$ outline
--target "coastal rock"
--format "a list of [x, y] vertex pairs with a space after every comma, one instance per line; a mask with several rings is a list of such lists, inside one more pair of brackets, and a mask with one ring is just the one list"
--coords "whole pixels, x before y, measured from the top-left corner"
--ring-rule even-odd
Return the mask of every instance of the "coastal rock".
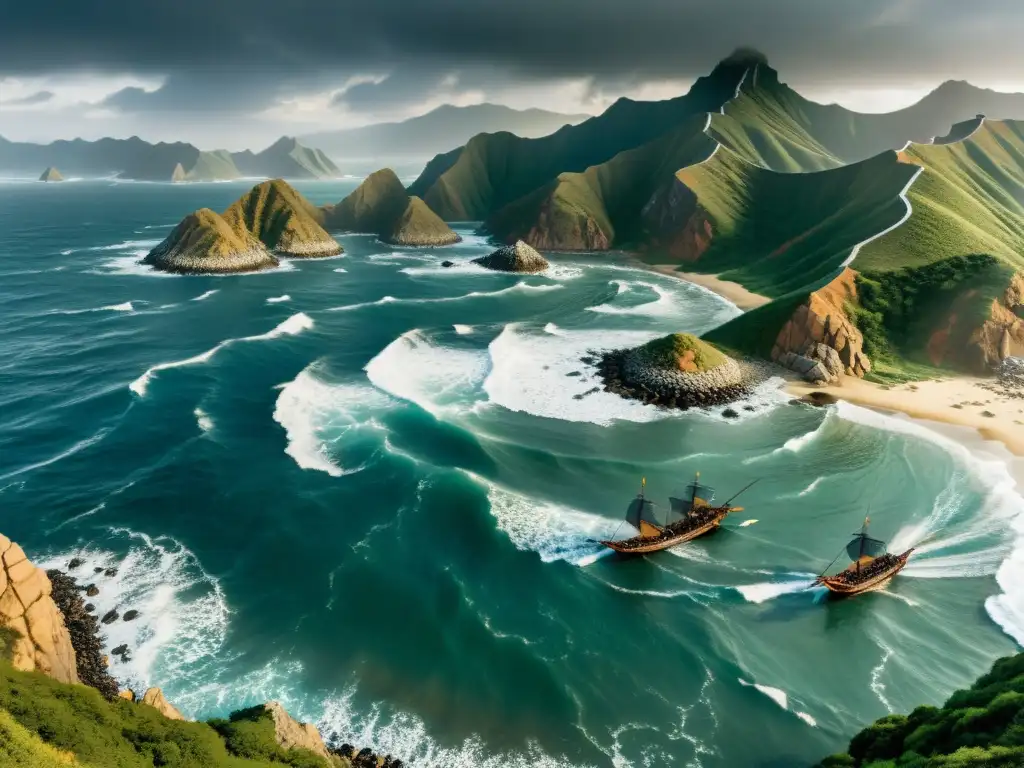
[[1001, 298], [992, 302], [988, 318], [971, 336], [968, 342], [967, 363], [969, 367], [979, 373], [987, 373], [998, 368], [1005, 358], [1024, 356], [1024, 271], [1014, 274], [1006, 290]]
[[39, 178], [39, 181], [46, 182], [59, 182], [64, 181], [64, 178], [56, 168], [51, 166], [44, 171]]
[[300, 748], [308, 750], [330, 761], [330, 755], [316, 726], [309, 723], [300, 723], [291, 717], [279, 702], [271, 701], [264, 704], [265, 708], [271, 715], [274, 721], [276, 742], [284, 749]]
[[127, 610], [123, 615], [122, 619], [126, 622], [132, 621], [136, 619], [139, 615], [139, 611], [135, 610]]
[[277, 266], [279, 262], [261, 243], [245, 230], [237, 231], [217, 213], [207, 208], [203, 208], [185, 217], [162, 243], [156, 247], [145, 257], [144, 262], [164, 271], [186, 274], [227, 273], [259, 270]]
[[386, 230], [381, 232], [380, 239], [385, 243], [402, 246], [428, 246], [432, 247], [450, 245], [461, 241], [461, 237], [445, 224], [419, 197], [409, 197], [405, 210], [397, 220]]
[[474, 262], [489, 269], [508, 272], [529, 273], [542, 272], [550, 266], [547, 260], [535, 249], [521, 240], [514, 244], [503, 246], [487, 256], [474, 259]]
[[171, 182], [178, 183], [186, 181], [187, 177], [187, 174], [182, 164], [180, 162], [175, 165], [170, 178]]
[[386, 167], [371, 174], [350, 194], [336, 205], [326, 206], [322, 209], [325, 226], [354, 232], [380, 234], [390, 229], [398, 218], [402, 216], [408, 204], [409, 196], [398, 177], [392, 169]]
[[871, 370], [871, 363], [863, 349], [863, 335], [846, 314], [845, 305], [856, 303], [856, 271], [846, 268], [840, 275], [827, 285], [809, 295], [807, 301], [798, 306], [777, 335], [771, 354], [772, 360], [803, 375], [804, 371], [791, 365], [794, 357], [804, 357], [821, 362], [825, 376], [821, 381], [835, 381], [841, 374], [862, 377]]
[[696, 194], [687, 185], [686, 171], [681, 171], [654, 194], [643, 208], [641, 215], [644, 227], [651, 241], [651, 246], [665, 252], [671, 260], [685, 262], [697, 261], [710, 245], [714, 234], [713, 225], [707, 212], [699, 205]]
[[239, 236], [246, 232], [266, 248], [281, 255], [296, 258], [312, 258], [334, 256], [342, 253], [342, 248], [321, 226], [318, 220], [320, 212], [290, 185], [281, 179], [274, 179], [257, 185], [224, 212], [223, 219]]
[[[81, 589], [74, 578], [58, 570], [54, 569], [47, 572], [52, 588], [52, 599], [63, 616], [75, 654], [79, 681], [98, 690], [106, 699], [113, 699], [118, 693], [118, 683], [108, 672], [103, 651], [97, 618], [89, 612], [94, 606], [84, 603]], [[121, 649], [127, 650], [126, 646], [118, 646], [113, 653]]]
[[52, 597], [52, 585], [47, 575], [28, 560], [21, 547], [0, 534], [0, 626], [16, 633], [11, 639], [11, 662], [16, 669], [41, 672], [61, 682], [79, 683], [74, 647], [63, 617]]
[[119, 692], [118, 695], [119, 698], [124, 699], [130, 702], [135, 702], [136, 698], [134, 692], [129, 689]]
[[167, 718], [175, 720], [185, 720], [183, 716], [165, 697], [162, 691], [159, 687], [152, 687], [145, 692], [142, 698], [141, 703], [152, 707], [156, 709]]

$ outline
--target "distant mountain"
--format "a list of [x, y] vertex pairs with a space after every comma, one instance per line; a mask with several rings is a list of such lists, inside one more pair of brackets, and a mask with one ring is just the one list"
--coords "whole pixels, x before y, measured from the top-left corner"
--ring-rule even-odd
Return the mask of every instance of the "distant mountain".
[[61, 140], [45, 145], [9, 141], [0, 137], [0, 174], [36, 177], [40, 167], [58, 167], [66, 177], [116, 177], [133, 180], [158, 181], [208, 181], [237, 179], [242, 176], [300, 179], [333, 177], [340, 175], [336, 167], [321, 151], [304, 146], [293, 138], [284, 137], [258, 155], [248, 151], [232, 154], [225, 150], [203, 151], [188, 143], [149, 143], [134, 136], [128, 139], [102, 139], [93, 142], [77, 139], [69, 141]]
[[309, 179], [332, 178], [341, 175], [337, 167], [321, 150], [308, 147], [295, 138], [284, 136], [262, 152], [255, 154], [248, 150], [230, 155], [242, 176], [296, 179]]
[[336, 160], [379, 159], [389, 162], [408, 158], [427, 159], [437, 154], [460, 146], [479, 133], [507, 131], [526, 138], [545, 136], [568, 124], [578, 124], [591, 116], [583, 114], [562, 114], [539, 109], [516, 110], [502, 105], [481, 104], [463, 107], [444, 105], [423, 115], [400, 122], [377, 124], [354, 129], [319, 132], [299, 137], [304, 141], [319, 147]]

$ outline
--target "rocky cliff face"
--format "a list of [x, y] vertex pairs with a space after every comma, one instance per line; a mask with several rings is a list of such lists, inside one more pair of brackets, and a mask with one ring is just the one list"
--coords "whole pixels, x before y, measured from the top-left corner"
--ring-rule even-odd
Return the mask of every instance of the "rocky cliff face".
[[300, 748], [308, 750], [330, 761], [330, 755], [316, 726], [309, 723], [299, 723], [287, 713], [281, 704], [275, 701], [270, 701], [263, 706], [270, 713], [274, 721], [276, 741], [284, 749]]
[[970, 336], [968, 354], [973, 368], [981, 372], [987, 372], [999, 367], [1002, 361], [1009, 357], [1024, 357], [1024, 272], [1018, 272], [1013, 277], [1004, 295], [1001, 300], [993, 301], [989, 319]]
[[592, 217], [585, 212], [558, 205], [557, 201], [550, 200], [541, 208], [536, 222], [522, 239], [534, 248], [552, 251], [602, 251], [611, 249], [611, 240], [609, 236]]
[[836, 352], [846, 375], [862, 377], [871, 369], [870, 361], [863, 351], [863, 336], [847, 315], [845, 309], [846, 303], [856, 302], [856, 271], [846, 268], [839, 276], [826, 286], [810, 294], [806, 302], [799, 306], [777, 335], [771, 354], [772, 360], [783, 364], [793, 356], [806, 357], [810, 342], [830, 348]]
[[664, 251], [673, 261], [690, 262], [697, 261], [710, 245], [714, 234], [713, 226], [706, 212], [699, 204], [695, 195], [685, 182], [685, 175], [676, 177], [667, 185], [654, 194], [642, 211], [643, 225], [649, 236], [652, 247]]
[[0, 534], [0, 626], [14, 631], [17, 635], [13, 640], [11, 662], [16, 669], [42, 672], [61, 682], [78, 683], [75, 652], [63, 617], [51, 597], [52, 587], [47, 575], [28, 560], [21, 547]]
[[184, 720], [183, 715], [168, 701], [159, 687], [152, 687], [145, 692], [140, 703], [153, 707], [166, 717], [173, 720]]

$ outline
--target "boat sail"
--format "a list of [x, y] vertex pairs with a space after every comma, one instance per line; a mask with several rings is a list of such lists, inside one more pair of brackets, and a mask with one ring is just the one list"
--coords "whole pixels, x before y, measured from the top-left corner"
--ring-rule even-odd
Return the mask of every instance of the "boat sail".
[[[657, 551], [688, 541], [716, 530], [730, 512], [742, 511], [742, 507], [733, 507], [730, 503], [739, 493], [721, 506], [714, 506], [715, 489], [701, 483], [699, 472], [694, 480], [687, 485], [684, 492], [670, 497], [670, 503], [663, 522], [658, 520], [655, 511], [655, 505], [645, 497], [646, 478], [642, 480], [640, 492], [627, 509], [625, 520], [639, 531], [639, 535], [620, 541], [600, 541], [602, 545], [621, 553], [638, 554]], [[751, 487], [751, 482], [741, 493]]]
[[888, 553], [886, 542], [868, 536], [869, 518], [865, 518], [862, 528], [846, 546], [845, 550], [852, 562], [848, 567], [836, 574], [826, 577], [823, 572], [814, 583], [824, 585], [835, 596], [850, 596], [882, 587], [894, 576], [905, 567], [914, 547], [898, 555]]

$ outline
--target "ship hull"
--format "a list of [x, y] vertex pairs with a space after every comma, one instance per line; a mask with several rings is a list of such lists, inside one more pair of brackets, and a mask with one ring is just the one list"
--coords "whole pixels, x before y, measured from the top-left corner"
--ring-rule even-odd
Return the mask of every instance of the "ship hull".
[[729, 510], [722, 510], [713, 517], [699, 525], [677, 533], [667, 529], [668, 534], [655, 537], [638, 536], [620, 541], [600, 541], [602, 545], [622, 554], [642, 554], [659, 551], [687, 542], [710, 533], [717, 529], [727, 515]]
[[856, 583], [850, 583], [834, 578], [819, 578], [819, 583], [829, 589], [830, 597], [837, 598], [851, 597], [862, 593], [879, 589], [883, 587], [905, 567], [910, 556], [914, 550], [910, 549], [898, 556], [895, 563], [889, 568], [872, 577]]

